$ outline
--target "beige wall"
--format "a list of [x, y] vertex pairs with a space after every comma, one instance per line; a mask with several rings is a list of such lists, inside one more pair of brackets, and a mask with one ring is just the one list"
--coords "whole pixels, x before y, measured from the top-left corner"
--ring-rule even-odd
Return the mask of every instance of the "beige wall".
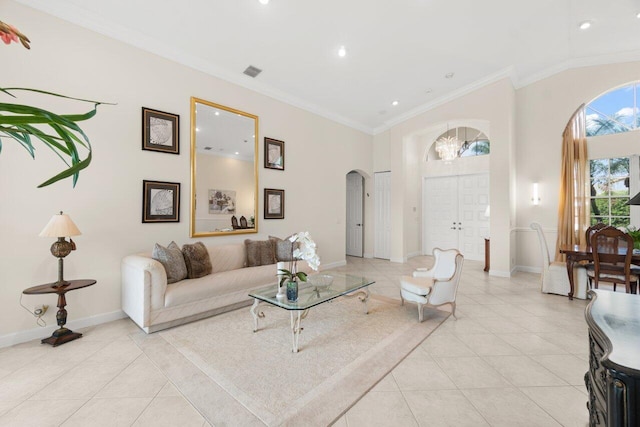
[[[579, 68], [563, 72], [520, 89], [516, 92], [517, 106], [517, 130], [518, 150], [516, 158], [517, 180], [517, 194], [515, 199], [517, 206], [517, 263], [520, 269], [534, 271], [540, 269], [539, 247], [535, 232], [528, 227], [533, 220], [542, 224], [550, 251], [554, 254], [557, 234], [558, 187], [560, 170], [562, 133], [570, 117], [582, 103], [587, 103], [612, 88], [637, 80], [640, 72], [640, 62], [632, 62]], [[638, 154], [639, 131], [626, 134], [589, 138], [588, 151], [591, 158]], [[541, 202], [537, 207], [531, 203], [532, 182], [539, 182]]]
[[[22, 290], [33, 285], [55, 281], [56, 261], [49, 251], [52, 240], [37, 236], [54, 212], [65, 210], [84, 233], [75, 239], [78, 249], [65, 259], [66, 278], [95, 278], [98, 285], [69, 293], [67, 297], [70, 326], [97, 322], [120, 316], [120, 259], [127, 254], [151, 250], [155, 241], [166, 245], [173, 239], [179, 244], [189, 242], [189, 200], [190, 187], [189, 132], [190, 97], [195, 96], [257, 115], [260, 119], [259, 142], [266, 136], [286, 141], [286, 171], [264, 170], [261, 148], [259, 162], [259, 182], [258, 235], [202, 238], [208, 244], [221, 244], [274, 235], [283, 237], [307, 229], [315, 239], [324, 265], [341, 264], [345, 259], [346, 174], [352, 170], [360, 170], [367, 176], [366, 189], [370, 194], [373, 173], [372, 136], [105, 37], [10, 1], [2, 1], [2, 19], [27, 33], [33, 43], [30, 52], [18, 45], [2, 46], [2, 87], [30, 87], [86, 98], [117, 103], [100, 107], [97, 116], [83, 125], [94, 147], [94, 161], [82, 174], [74, 190], [68, 180], [43, 189], [35, 188], [38, 184], [62, 169], [62, 163], [38, 142], [35, 161], [12, 140], [4, 140], [0, 160], [0, 242], [0, 299], [5, 302], [0, 330], [0, 346], [26, 338], [44, 336], [52, 330], [38, 330], [32, 316], [17, 305]], [[142, 179], [178, 182], [182, 183], [180, 224], [141, 224]], [[143, 106], [180, 115], [181, 155], [172, 155], [141, 150], [141, 110]], [[266, 188], [286, 189], [285, 220], [262, 220], [262, 189]], [[58, 111], [73, 112], [86, 111], [86, 105], [21, 95], [18, 101]], [[55, 306], [55, 296], [24, 296], [23, 303], [30, 308], [39, 303]], [[372, 253], [372, 220], [365, 230], [365, 252]], [[365, 200], [365, 215], [371, 219], [372, 197]], [[55, 324], [55, 308], [44, 317], [49, 325]]]
[[[491, 156], [489, 168], [491, 179], [491, 219], [492, 275], [509, 275], [515, 261], [515, 251], [510, 234], [515, 223], [515, 209], [509, 197], [514, 192], [515, 180], [513, 163], [515, 147], [513, 136], [514, 122], [514, 90], [509, 79], [503, 79], [405, 121], [374, 137], [374, 168], [388, 167], [392, 172], [392, 232], [391, 261], [402, 261], [410, 255], [421, 251], [420, 226], [412, 209], [421, 198], [420, 174], [415, 171], [422, 159], [422, 155], [413, 142], [416, 136], [426, 134], [435, 127], [454, 123], [458, 126], [469, 124], [485, 123], [485, 127], [490, 128]], [[385, 154], [389, 156], [389, 160], [385, 162]]]

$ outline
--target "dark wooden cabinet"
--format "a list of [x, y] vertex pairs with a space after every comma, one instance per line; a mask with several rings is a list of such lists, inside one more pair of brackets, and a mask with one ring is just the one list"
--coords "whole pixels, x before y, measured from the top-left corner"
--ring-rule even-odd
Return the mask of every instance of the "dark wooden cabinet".
[[591, 426], [624, 427], [640, 427], [640, 295], [613, 292], [604, 290], [592, 290], [588, 292], [592, 299], [587, 307], [585, 316], [589, 329], [589, 370], [585, 375], [585, 382], [589, 395], [588, 406]]

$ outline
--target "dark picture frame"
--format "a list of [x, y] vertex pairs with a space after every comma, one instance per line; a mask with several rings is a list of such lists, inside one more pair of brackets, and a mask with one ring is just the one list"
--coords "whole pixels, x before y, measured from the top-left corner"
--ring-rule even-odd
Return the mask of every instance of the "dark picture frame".
[[266, 137], [264, 139], [264, 168], [285, 171], [285, 152], [284, 141], [282, 141]]
[[179, 115], [160, 111], [142, 107], [142, 149], [145, 150], [161, 152], [172, 154], [180, 154], [179, 133]]
[[285, 190], [281, 189], [272, 189], [264, 188], [264, 219], [284, 219], [285, 207]]
[[180, 183], [166, 182], [147, 180], [143, 180], [142, 223], [175, 222], [180, 222]]

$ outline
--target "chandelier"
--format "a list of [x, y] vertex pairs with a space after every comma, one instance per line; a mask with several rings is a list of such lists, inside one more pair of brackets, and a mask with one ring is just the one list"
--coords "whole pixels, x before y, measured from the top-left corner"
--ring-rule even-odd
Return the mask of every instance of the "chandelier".
[[451, 137], [447, 136], [441, 138], [436, 141], [435, 149], [441, 159], [448, 163], [457, 157], [462, 144], [456, 137]]

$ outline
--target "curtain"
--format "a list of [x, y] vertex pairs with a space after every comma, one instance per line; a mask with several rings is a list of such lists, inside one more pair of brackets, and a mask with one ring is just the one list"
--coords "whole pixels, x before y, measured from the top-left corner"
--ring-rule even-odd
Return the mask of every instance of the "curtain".
[[585, 233], [589, 225], [590, 208], [589, 203], [589, 182], [585, 114], [585, 106], [583, 103], [569, 121], [563, 133], [562, 154], [558, 219], [558, 228], [555, 261], [564, 261], [564, 255], [559, 253], [559, 248], [564, 245], [586, 244]]

